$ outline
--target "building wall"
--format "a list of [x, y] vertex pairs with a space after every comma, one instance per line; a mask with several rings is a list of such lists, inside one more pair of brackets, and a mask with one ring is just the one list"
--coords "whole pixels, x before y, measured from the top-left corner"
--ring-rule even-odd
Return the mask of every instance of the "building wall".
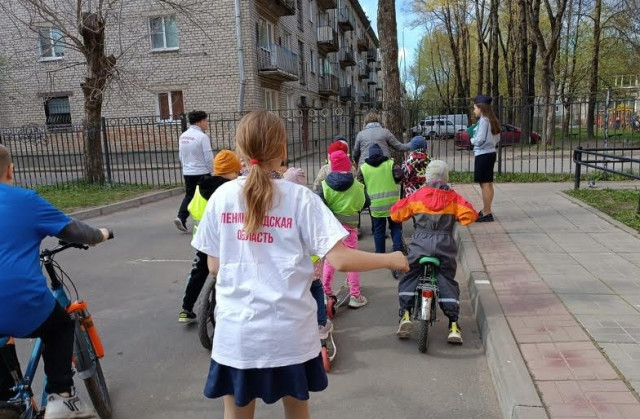
[[[158, 116], [157, 93], [182, 90], [185, 111], [200, 109], [216, 113], [237, 111], [240, 85], [236, 37], [234, 2], [230, 0], [204, 0], [187, 15], [177, 14], [179, 48], [173, 51], [155, 52], [150, 49], [149, 18], [174, 14], [146, 0], [131, 0], [123, 2], [119, 19], [113, 19], [107, 28], [108, 52], [119, 56], [118, 66], [121, 79], [113, 83], [106, 92], [103, 117]], [[241, 0], [242, 33], [246, 81], [244, 110], [260, 109], [265, 106], [264, 88], [279, 91], [278, 106], [282, 109], [287, 107], [287, 95], [291, 95], [296, 106], [303, 95], [310, 106], [319, 106], [321, 98], [318, 94], [318, 56], [317, 41], [318, 9], [315, 0], [301, 0], [304, 17], [304, 31], [298, 30], [298, 15], [278, 17], [269, 14], [262, 0]], [[83, 122], [83, 97], [80, 85], [84, 77], [83, 59], [79, 53], [67, 47], [62, 59], [43, 61], [39, 59], [38, 35], [25, 27], [17, 27], [7, 14], [0, 13], [0, 55], [5, 66], [0, 76], [0, 125], [41, 124], [45, 122], [44, 101], [50, 96], [68, 96], [72, 123]], [[283, 42], [285, 31], [292, 35], [292, 50], [298, 54], [298, 41], [303, 42], [307, 76], [307, 84], [296, 81], [275, 82], [258, 74], [257, 49], [257, 23], [260, 16], [274, 23], [276, 43]], [[17, 4], [17, 0], [4, 0], [20, 19], [29, 20], [29, 14]], [[345, 41], [357, 52], [357, 30], [345, 33]], [[357, 67], [346, 68], [343, 78], [358, 83]], [[72, 11], [64, 11], [65, 26], [73, 28], [75, 24]], [[354, 8], [354, 0], [340, 0], [338, 6]], [[369, 24], [356, 15], [358, 27], [364, 30]], [[338, 98], [333, 96], [330, 100], [322, 99], [325, 104], [339, 104]], [[313, 51], [315, 72], [310, 72], [311, 51]], [[33, 26], [48, 26], [45, 22], [35, 20]], [[361, 83], [359, 89], [369, 89], [368, 85]], [[309, 19], [310, 6], [313, 11], [313, 20]]]

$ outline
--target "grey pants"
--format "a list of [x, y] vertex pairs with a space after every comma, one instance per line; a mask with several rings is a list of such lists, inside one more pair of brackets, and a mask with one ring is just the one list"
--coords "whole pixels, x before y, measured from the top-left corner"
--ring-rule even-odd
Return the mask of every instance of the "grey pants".
[[455, 280], [457, 264], [456, 260], [457, 246], [451, 234], [420, 231], [416, 231], [408, 247], [408, 259], [411, 269], [399, 279], [398, 289], [400, 310], [400, 317], [405, 310], [413, 311], [415, 290], [419, 278], [425, 269], [419, 265], [419, 259], [424, 256], [437, 257], [440, 261], [440, 266], [437, 272], [437, 283], [439, 290], [439, 305], [450, 322], [457, 322], [459, 314], [459, 285]]

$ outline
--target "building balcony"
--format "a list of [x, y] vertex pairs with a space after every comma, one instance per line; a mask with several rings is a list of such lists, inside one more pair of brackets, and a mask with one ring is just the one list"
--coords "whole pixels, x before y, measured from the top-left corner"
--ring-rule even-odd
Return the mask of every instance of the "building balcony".
[[360, 104], [368, 104], [371, 102], [371, 98], [369, 94], [367, 93], [361, 93], [359, 94], [358, 95], [357, 102]]
[[367, 53], [367, 61], [370, 62], [376, 62], [378, 58], [378, 54], [377, 49], [373, 48], [371, 49], [369, 49]]
[[354, 66], [356, 63], [355, 55], [351, 47], [345, 47], [338, 52], [338, 60], [341, 67], [345, 67]]
[[378, 75], [376, 71], [371, 71], [367, 78], [369, 78], [368, 79], [367, 83], [370, 85], [374, 85], [378, 83], [379, 79]]
[[336, 30], [331, 26], [322, 26], [318, 28], [318, 36], [317, 45], [319, 53], [325, 55], [332, 52], [339, 52], [339, 43], [338, 34]]
[[355, 95], [355, 90], [354, 86], [350, 85], [345, 85], [340, 87], [340, 100], [343, 101], [352, 101]]
[[379, 60], [375, 61], [373, 66], [376, 71], [382, 71], [381, 60], [377, 59]]
[[324, 11], [322, 10], [336, 9], [337, 7], [337, 0], [317, 0], [316, 2], [319, 9], [319, 10]]
[[298, 55], [295, 53], [277, 44], [269, 44], [267, 47], [257, 47], [258, 65], [258, 69], [259, 75], [269, 78], [276, 81], [294, 81], [299, 79]]
[[322, 96], [328, 97], [329, 96], [336, 96], [340, 94], [339, 80], [337, 76], [329, 74], [324, 74], [319, 76], [318, 81], [318, 93]]
[[368, 38], [366, 34], [362, 34], [358, 37], [357, 44], [357, 48], [359, 52], [364, 52], [369, 50], [370, 48], [370, 43]]
[[359, 65], [358, 63], [358, 79], [362, 80], [364, 79], [368, 79], [370, 70], [369, 66], [364, 63], [360, 63]]
[[275, 15], [279, 17], [284, 16], [291, 16], [296, 14], [295, 0], [257, 0], [257, 3], [262, 5], [266, 9]]
[[351, 11], [347, 7], [343, 7], [338, 10], [338, 26], [342, 32], [353, 31], [355, 26], [354, 17]]

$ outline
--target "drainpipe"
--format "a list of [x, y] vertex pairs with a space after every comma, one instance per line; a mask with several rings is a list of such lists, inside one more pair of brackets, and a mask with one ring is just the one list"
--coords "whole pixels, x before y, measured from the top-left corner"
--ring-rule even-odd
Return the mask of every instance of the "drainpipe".
[[244, 64], [241, 21], [241, 13], [240, 0], [235, 0], [235, 13], [236, 31], [237, 45], [238, 63], [238, 67], [240, 79], [240, 88], [238, 102], [238, 112], [243, 112], [246, 83]]

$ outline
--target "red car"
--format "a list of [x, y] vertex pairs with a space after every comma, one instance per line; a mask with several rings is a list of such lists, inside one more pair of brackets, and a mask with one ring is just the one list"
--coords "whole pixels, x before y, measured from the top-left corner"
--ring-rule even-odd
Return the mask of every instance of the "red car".
[[[505, 146], [512, 145], [520, 143], [522, 137], [521, 128], [508, 124], [501, 124], [500, 145]], [[455, 139], [455, 146], [460, 149], [464, 149], [471, 150], [470, 137], [466, 130], [460, 130], [456, 132]], [[537, 144], [541, 141], [541, 137], [537, 132], [533, 131], [530, 136], [530, 144]]]

